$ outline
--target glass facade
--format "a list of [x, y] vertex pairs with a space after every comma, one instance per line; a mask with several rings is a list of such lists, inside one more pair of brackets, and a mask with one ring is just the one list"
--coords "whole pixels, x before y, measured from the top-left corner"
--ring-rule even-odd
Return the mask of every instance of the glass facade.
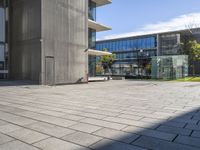
[[[88, 48], [93, 49], [97, 48], [96, 47], [96, 30], [89, 28], [88, 31]], [[89, 76], [92, 77], [96, 76], [96, 56], [89, 56], [88, 60], [89, 64], [88, 68], [89, 70]], [[96, 3], [92, 2], [94, 1], [89, 0], [88, 13], [88, 18], [94, 21], [96, 21]]]
[[133, 76], [144, 75], [146, 76], [150, 74], [146, 69], [144, 69], [150, 62], [151, 57], [153, 56], [157, 56], [157, 37], [156, 35], [154, 36], [145, 36], [132, 38], [120, 39], [104, 41], [97, 42], [96, 45], [96, 49], [98, 50], [102, 50], [105, 48], [110, 52], [115, 53], [116, 57], [115, 61], [112, 67], [112, 74], [115, 75], [119, 75], [124, 76], [129, 75]]
[[8, 65], [7, 67], [8, 61], [8, 55], [7, 44], [8, 46], [7, 42], [6, 37], [7, 39], [6, 34], [6, 26], [7, 22], [6, 13], [6, 0], [0, 0], [0, 78], [3, 79], [1, 78], [6, 78], [7, 74]]
[[152, 57], [152, 74], [152, 78], [167, 79], [165, 80], [171, 79], [175, 79], [182, 78], [188, 76], [188, 56], [186, 55], [175, 55], [173, 56], [164, 56]]
[[184, 54], [181, 51], [180, 45], [181, 41], [180, 39], [181, 35], [179, 34], [163, 34], [165, 35], [161, 35], [159, 40], [160, 40], [159, 44], [160, 42], [159, 48], [160, 46], [160, 54], [161, 56], [172, 55], [179, 55]]
[[94, 49], [95, 49], [96, 45], [96, 31], [93, 29], [89, 28], [88, 32], [89, 30], [88, 37], [89, 35], [88, 40], [89, 43], [88, 44], [89, 48]]
[[107, 50], [111, 52], [118, 51], [125, 51], [130, 50], [147, 49], [153, 49], [157, 47], [157, 43], [156, 36], [151, 36], [149, 37], [133, 38], [122, 39], [118, 40], [101, 41], [97, 43], [96, 48], [98, 50], [103, 50], [104, 48], [109, 49]]
[[88, 18], [94, 21], [96, 21], [96, 3], [92, 2], [94, 1], [89, 0], [89, 5], [88, 9], [89, 7], [88, 14]]

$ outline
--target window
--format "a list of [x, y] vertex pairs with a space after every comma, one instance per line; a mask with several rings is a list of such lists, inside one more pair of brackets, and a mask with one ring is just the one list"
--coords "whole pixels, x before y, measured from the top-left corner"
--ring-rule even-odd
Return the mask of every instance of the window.
[[91, 0], [89, 0], [89, 5], [88, 9], [89, 7], [88, 14], [89, 19], [96, 21], [96, 3], [95, 3]]
[[0, 2], [0, 42], [5, 42], [5, 10], [1, 4]]

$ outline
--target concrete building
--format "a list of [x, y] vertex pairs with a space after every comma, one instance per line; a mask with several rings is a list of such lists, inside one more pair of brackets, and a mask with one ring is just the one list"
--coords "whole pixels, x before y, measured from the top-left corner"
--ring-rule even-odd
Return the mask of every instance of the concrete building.
[[[19, 80], [30, 80], [40, 84], [54, 85], [55, 84], [62, 84], [81, 83], [88, 82], [88, 53], [94, 54], [95, 53], [88, 50], [88, 42], [89, 44], [89, 48], [95, 48], [89, 43], [97, 41], [94, 37], [96, 31], [101, 31], [111, 29], [96, 22], [94, 18], [96, 11], [96, 7], [111, 3], [111, 0], [36, 0], [0, 0], [0, 70], [1, 78], [5, 78]], [[95, 54], [98, 53], [96, 50]]]
[[[152, 76], [151, 71], [157, 69], [151, 69], [152, 65], [152, 57], [155, 61], [155, 57], [165, 59], [163, 62], [168, 61], [170, 56], [180, 56], [180, 55], [183, 57], [173, 57], [173, 60], [176, 58], [181, 58], [186, 59], [184, 50], [181, 45], [188, 42], [190, 40], [196, 40], [200, 43], [200, 28], [191, 29], [169, 32], [151, 34], [136, 36], [120, 38], [116, 39], [112, 39], [97, 41], [96, 49], [101, 50], [105, 48], [110, 52], [116, 54], [116, 59], [112, 67], [112, 71], [113, 75], [122, 76], [132, 77], [143, 76]], [[165, 69], [167, 72], [166, 74], [170, 74], [169, 72], [174, 72], [172, 65], [164, 67], [167, 63], [163, 64], [160, 72], [163, 72], [160, 74], [165, 74]], [[200, 63], [196, 63], [195, 65], [196, 75], [200, 74]], [[187, 61], [180, 60], [179, 62], [183, 62], [182, 66], [177, 66], [177, 69], [188, 65], [183, 63]], [[188, 73], [192, 73], [191, 67]], [[170, 59], [170, 62], [176, 62], [172, 61], [172, 57]], [[181, 75], [174, 75], [179, 77]], [[165, 55], [167, 57], [161, 57]], [[187, 69], [182, 69], [183, 71]], [[177, 72], [183, 72], [179, 71]]]

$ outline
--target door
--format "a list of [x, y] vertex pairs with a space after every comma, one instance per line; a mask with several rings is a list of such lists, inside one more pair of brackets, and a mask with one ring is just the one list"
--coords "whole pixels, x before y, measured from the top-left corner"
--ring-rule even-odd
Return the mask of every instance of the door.
[[54, 57], [51, 57], [49, 56], [45, 58], [45, 69], [46, 67], [45, 73], [45, 77], [46, 85], [54, 85], [55, 79], [55, 68], [54, 61]]

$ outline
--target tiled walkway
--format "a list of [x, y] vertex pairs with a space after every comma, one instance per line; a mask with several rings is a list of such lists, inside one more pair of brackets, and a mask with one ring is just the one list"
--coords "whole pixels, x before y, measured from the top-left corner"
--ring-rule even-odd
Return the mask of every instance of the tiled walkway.
[[26, 85], [17, 86], [2, 82], [0, 84], [0, 150], [86, 150], [90, 149], [97, 150], [192, 150], [200, 150], [200, 83], [157, 82], [133, 81], [112, 81], [108, 82], [103, 82], [86, 84], [51, 87], [44, 86]]

